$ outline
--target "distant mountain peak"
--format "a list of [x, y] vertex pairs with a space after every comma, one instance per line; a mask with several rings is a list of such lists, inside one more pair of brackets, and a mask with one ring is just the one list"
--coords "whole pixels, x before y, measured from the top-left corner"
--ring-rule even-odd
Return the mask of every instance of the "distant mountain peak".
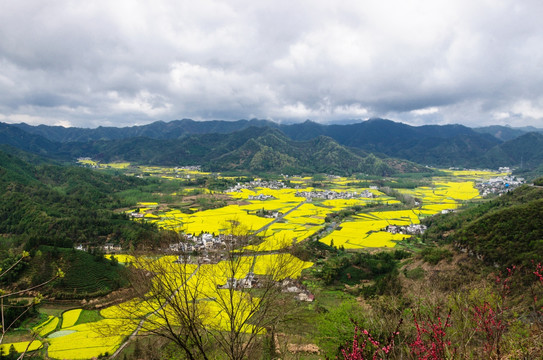
[[[303, 142], [309, 147], [311, 139], [325, 147], [333, 143], [351, 149], [356, 148], [357, 154], [374, 153], [434, 166], [484, 166], [495, 163], [506, 166], [514, 163], [515, 159], [508, 156], [511, 150], [489, 152], [494, 147], [524, 134], [523, 130], [501, 126], [473, 129], [460, 124], [415, 126], [376, 117], [365, 121], [349, 124], [321, 124], [308, 119], [302, 123], [280, 124], [267, 120], [256, 119], [231, 121], [195, 121], [190, 119], [174, 120], [169, 122], [159, 121], [146, 125], [123, 128], [101, 127], [95, 129], [69, 128], [42, 125], [34, 126], [23, 124], [0, 124], [0, 143], [8, 144], [35, 153], [59, 157], [76, 155], [89, 156], [94, 152], [100, 153], [115, 144], [117, 158], [126, 153], [135, 153], [133, 159], [141, 158], [143, 152], [135, 138], [144, 139], [146, 144], [152, 147], [157, 160], [163, 158], [160, 149], [165, 146], [175, 147], [179, 153], [170, 154], [172, 164], [202, 161], [200, 156], [210, 151], [213, 156], [233, 151], [247, 142], [249, 138], [256, 138], [263, 146], [272, 147], [288, 146], [289, 141]], [[527, 137], [524, 144], [515, 145], [515, 149], [528, 146]], [[177, 148], [179, 141], [186, 145], [186, 149]], [[534, 154], [531, 164], [535, 164], [539, 155]], [[528, 160], [525, 156], [522, 163], [527, 164]], [[228, 143], [222, 142], [226, 138], [230, 139]], [[289, 154], [289, 159], [296, 156]], [[299, 151], [305, 150], [302, 145]], [[130, 148], [136, 146], [138, 150]]]
[[372, 117], [365, 121], [366, 122], [385, 122], [400, 123], [392, 120], [391, 120], [378, 117]]

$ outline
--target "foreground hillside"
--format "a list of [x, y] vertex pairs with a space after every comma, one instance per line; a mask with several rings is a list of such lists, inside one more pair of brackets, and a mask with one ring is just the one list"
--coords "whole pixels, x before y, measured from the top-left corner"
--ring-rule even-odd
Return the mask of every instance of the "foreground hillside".
[[424, 235], [429, 239], [439, 241], [443, 238], [449, 242], [478, 256], [487, 264], [505, 266], [529, 264], [533, 261], [543, 261], [543, 187], [526, 185], [485, 204], [468, 208], [461, 212], [440, 216], [427, 220], [430, 226], [429, 231]]
[[[310, 252], [321, 256], [310, 278], [312, 282], [328, 284], [325, 290], [315, 290], [318, 305], [334, 303], [318, 316], [317, 327], [313, 333], [324, 355], [328, 357], [367, 359], [540, 359], [543, 355], [543, 322], [541, 318], [543, 288], [541, 263], [543, 256], [541, 225], [543, 192], [541, 188], [524, 186], [491, 201], [474, 204], [455, 212], [428, 218], [423, 221], [429, 228], [418, 244], [407, 248], [408, 252], [397, 250], [392, 252], [352, 253], [330, 248], [311, 248]], [[341, 305], [321, 299], [330, 295], [330, 288], [342, 294]], [[307, 251], [312, 244], [306, 244]]]

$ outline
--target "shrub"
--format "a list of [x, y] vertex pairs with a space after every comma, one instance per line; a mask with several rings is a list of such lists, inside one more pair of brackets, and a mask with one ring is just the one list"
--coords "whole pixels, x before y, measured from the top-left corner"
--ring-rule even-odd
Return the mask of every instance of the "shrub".
[[445, 259], [449, 261], [453, 258], [453, 254], [450, 250], [443, 248], [430, 247], [425, 249], [421, 252], [422, 260], [433, 265], [437, 265], [441, 261]]

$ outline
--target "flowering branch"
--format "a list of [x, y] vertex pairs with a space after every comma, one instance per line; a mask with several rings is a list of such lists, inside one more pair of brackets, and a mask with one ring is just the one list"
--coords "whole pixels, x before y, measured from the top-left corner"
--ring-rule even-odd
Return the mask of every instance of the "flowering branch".
[[[376, 339], [365, 329], [361, 330], [357, 325], [355, 328], [355, 332], [351, 349], [349, 352], [342, 349], [342, 352], [344, 360], [360, 360], [369, 359], [367, 356], [365, 359], [365, 353], [371, 353], [373, 351], [371, 359], [374, 360], [380, 360], [385, 359], [392, 350], [394, 346], [394, 339], [399, 333], [399, 328], [403, 320], [401, 318], [395, 330], [388, 338], [386, 342], [382, 343]], [[360, 341], [362, 333], [364, 336], [364, 340]]]
[[[415, 355], [417, 359], [424, 360], [440, 360], [449, 358], [450, 352], [451, 342], [446, 339], [447, 334], [446, 329], [451, 326], [451, 316], [452, 310], [450, 308], [444, 323], [439, 313], [439, 307], [436, 307], [433, 318], [429, 316], [426, 322], [417, 318], [417, 314], [415, 312], [413, 316], [417, 334], [416, 340], [409, 345], [411, 349], [411, 355]], [[454, 350], [452, 352], [454, 355]]]

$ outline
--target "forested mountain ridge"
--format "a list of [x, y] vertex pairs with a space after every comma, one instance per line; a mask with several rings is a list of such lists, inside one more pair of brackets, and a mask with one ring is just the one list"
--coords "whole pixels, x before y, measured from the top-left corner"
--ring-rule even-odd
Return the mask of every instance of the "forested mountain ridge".
[[47, 155], [56, 148], [58, 144], [40, 135], [33, 134], [20, 129], [16, 126], [3, 123], [0, 123], [0, 144], [11, 146], [22, 150], [37, 154]]
[[23, 123], [11, 125], [29, 133], [42, 136], [51, 141], [58, 142], [85, 142], [101, 140], [115, 140], [139, 137], [146, 137], [154, 139], [172, 139], [181, 138], [190, 135], [197, 134], [218, 133], [223, 134], [230, 133], [252, 127], [272, 127], [278, 125], [272, 121], [252, 119], [253, 120], [222, 121], [218, 120], [210, 121], [197, 121], [186, 119], [169, 121], [168, 122], [160, 121], [145, 125], [119, 128], [119, 127], [100, 127], [92, 129], [88, 128], [77, 128], [75, 127], [67, 128], [60, 126], [51, 126], [43, 125], [33, 126]]
[[241, 170], [297, 173], [302, 172], [329, 172], [342, 174], [360, 172], [377, 175], [391, 174], [400, 171], [420, 171], [424, 168], [408, 162], [390, 159], [384, 157], [380, 159], [356, 149], [348, 149], [329, 138], [321, 137], [302, 142], [290, 140], [277, 129], [251, 127], [231, 134], [215, 134], [193, 135], [183, 139], [173, 140], [129, 139], [118, 142], [100, 142], [99, 147], [93, 150], [87, 149], [87, 154], [96, 154], [98, 158], [107, 161], [122, 159], [129, 161], [161, 165], [201, 165], [205, 168], [214, 171]]
[[320, 125], [307, 121], [303, 123], [280, 128], [292, 139], [306, 139], [317, 134], [329, 136], [343, 145], [359, 148], [366, 151], [409, 160], [421, 164], [437, 166], [469, 166], [476, 165], [477, 159], [493, 147], [502, 142], [488, 134], [480, 134], [467, 127], [460, 125], [427, 125], [418, 127], [383, 119], [371, 119], [364, 122], [346, 125]]
[[134, 177], [112, 176], [77, 167], [64, 167], [53, 165], [33, 166], [13, 156], [0, 151], [0, 194], [2, 198], [0, 209], [0, 233], [15, 238], [17, 242], [29, 248], [41, 245], [47, 245], [72, 248], [75, 243], [103, 243], [107, 239], [118, 242], [136, 242], [149, 235], [143, 227], [113, 212], [113, 208], [121, 205], [114, 195], [115, 192], [136, 186], [143, 181]]
[[473, 128], [474, 131], [481, 133], [485, 133], [489, 134], [502, 141], [507, 141], [512, 140], [529, 132], [539, 132], [543, 131], [543, 130], [535, 128], [514, 128], [507, 126], [502, 126], [494, 125], [492, 126], [488, 126], [476, 128]]
[[[252, 171], [276, 171], [289, 173], [296, 172], [315, 172], [352, 174], [359, 172], [376, 175], [388, 175], [399, 172], [400, 168], [395, 167], [396, 161], [387, 158], [379, 159], [374, 156], [355, 149], [350, 149], [340, 145], [332, 139], [322, 136], [304, 142], [292, 141], [276, 130], [267, 130], [260, 136], [249, 140], [238, 148], [214, 160], [212, 168], [217, 170], [236, 169], [248, 169]], [[423, 171], [422, 167], [403, 161], [404, 167], [411, 171]]]
[[495, 146], [485, 153], [479, 160], [482, 165], [490, 167], [496, 167], [504, 163], [515, 164], [521, 168], [534, 168], [543, 165], [543, 133], [531, 132], [514, 139]]
[[[539, 140], [540, 133], [519, 135], [527, 129], [510, 129], [506, 127], [492, 127], [473, 129], [460, 125], [438, 125], [414, 126], [383, 119], [372, 119], [358, 123], [342, 125], [324, 125], [309, 121], [302, 123], [286, 125], [264, 120], [215, 121], [201, 122], [186, 119], [169, 122], [156, 122], [148, 125], [123, 128], [105, 128], [88, 129], [39, 126], [0, 124], [0, 143], [17, 147], [24, 150], [65, 160], [80, 156], [97, 156], [102, 158], [174, 165], [213, 163], [215, 168], [224, 170], [219, 159], [228, 159], [231, 164], [236, 149], [246, 144], [249, 138], [256, 139], [265, 131], [275, 131], [294, 141], [308, 141], [324, 136], [334, 140], [339, 145], [349, 147], [350, 153], [355, 148], [367, 153], [373, 153], [382, 158], [386, 156], [403, 159], [425, 165], [447, 167], [453, 166], [466, 167], [496, 167], [503, 166], [535, 168], [542, 163], [543, 146]], [[277, 161], [287, 167], [295, 163], [302, 168], [313, 168], [300, 159], [294, 162], [283, 157]], [[245, 164], [245, 170], [251, 169], [250, 162], [238, 158], [238, 163]]]
[[[147, 137], [157, 139], [173, 139], [195, 134], [218, 133], [224, 134], [242, 130], [248, 127], [277, 127], [294, 140], [307, 140], [322, 134], [334, 138], [343, 145], [350, 145], [342, 139], [350, 136], [355, 138], [366, 133], [369, 139], [375, 135], [375, 127], [381, 128], [381, 132], [393, 130], [393, 132], [402, 135], [424, 137], [436, 137], [441, 138], [457, 136], [461, 133], [466, 134], [473, 134], [470, 130], [482, 134], [489, 134], [501, 141], [511, 140], [528, 132], [541, 131], [541, 129], [531, 128], [514, 128], [507, 126], [490, 126], [475, 128], [469, 128], [459, 125], [440, 125], [412, 126], [384, 119], [375, 118], [370, 120], [351, 124], [333, 125], [320, 124], [309, 120], [303, 123], [281, 124], [272, 121], [255, 119], [248, 120], [226, 121], [217, 120], [207, 121], [196, 121], [189, 119], [166, 121], [158, 121], [145, 125], [125, 127], [110, 127], [84, 128], [41, 125], [34, 126], [23, 123], [9, 125], [20, 129], [28, 133], [42, 136], [53, 142], [84, 142], [100, 140], [110, 140], [137, 137]], [[365, 131], [351, 131], [358, 128]], [[351, 144], [357, 140], [350, 139]], [[454, 131], [455, 127], [459, 131]]]
[[64, 143], [57, 143], [57, 147], [40, 151], [56, 159], [73, 160], [79, 157], [91, 157], [104, 162], [125, 161], [142, 164], [172, 166], [201, 165], [205, 169], [215, 171], [226, 171], [231, 170], [299, 173], [304, 172], [328, 172], [338, 174], [351, 174], [359, 172], [375, 175], [389, 175], [397, 172], [426, 171], [423, 167], [403, 160], [391, 159], [385, 156], [374, 156], [355, 148], [347, 148], [327, 137], [318, 137], [308, 141], [294, 141], [288, 138], [278, 129], [266, 127], [249, 127], [236, 132], [227, 134], [213, 133], [187, 136], [179, 139], [167, 139], [163, 140], [141, 137], [116, 140], [104, 140], [81, 143], [76, 142]]

